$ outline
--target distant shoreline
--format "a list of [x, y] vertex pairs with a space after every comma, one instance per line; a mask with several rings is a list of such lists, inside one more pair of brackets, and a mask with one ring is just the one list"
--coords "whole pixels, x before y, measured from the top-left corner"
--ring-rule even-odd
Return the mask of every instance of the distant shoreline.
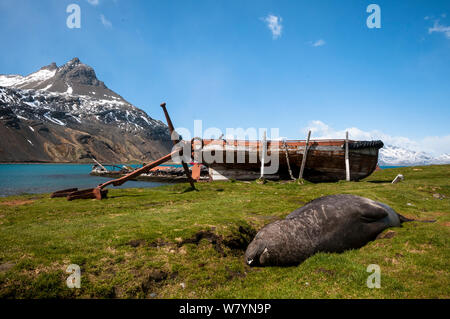
[[[47, 165], [45, 164], [52, 165], [56, 164], [65, 165], [69, 164], [80, 165], [94, 165], [97, 163], [93, 162], [0, 162], [0, 165], [11, 164], [20, 164], [41, 165]], [[102, 163], [100, 164], [108, 166], [111, 165], [141, 165], [144, 163], [137, 163], [131, 162], [133, 163]], [[410, 166], [400, 165], [380, 165], [380, 167], [408, 167]], [[163, 164], [182, 164], [170, 161]], [[434, 165], [436, 164], [432, 164], [428, 165], [409, 165], [412, 166], [427, 166]], [[147, 161], [149, 162], [144, 162], [147, 163], [151, 163], [151, 161]]]
[[22, 164], [39, 165], [43, 165], [47, 164], [51, 165], [58, 164], [95, 164], [93, 163], [73, 162], [0, 162], [0, 165], [9, 164]]
[[[23, 164], [36, 165], [94, 165], [97, 163], [93, 162], [0, 162], [0, 165]], [[101, 163], [101, 164], [106, 166], [115, 165], [141, 165], [144, 163]], [[163, 164], [178, 164], [180, 163], [171, 162], [167, 162]], [[149, 162], [144, 162], [147, 163], [151, 163], [151, 161], [147, 161]]]

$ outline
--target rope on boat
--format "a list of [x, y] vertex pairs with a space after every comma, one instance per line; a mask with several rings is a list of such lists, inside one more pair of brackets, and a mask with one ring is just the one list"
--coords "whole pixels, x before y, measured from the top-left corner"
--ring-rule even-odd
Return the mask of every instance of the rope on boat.
[[283, 140], [283, 143], [285, 150], [286, 159], [289, 173], [292, 180], [296, 180], [295, 179], [291, 170], [289, 158], [287, 145], [285, 140], [284, 142]]

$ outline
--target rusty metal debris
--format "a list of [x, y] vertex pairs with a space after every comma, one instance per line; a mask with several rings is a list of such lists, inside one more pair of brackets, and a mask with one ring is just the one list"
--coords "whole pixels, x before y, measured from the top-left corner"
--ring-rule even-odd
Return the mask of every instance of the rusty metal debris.
[[[108, 190], [105, 189], [108, 185], [119, 186], [132, 179], [142, 174], [147, 173], [152, 169], [162, 164], [171, 160], [173, 156], [178, 156], [182, 157], [183, 153], [183, 147], [177, 145], [180, 140], [178, 133], [174, 129], [172, 122], [166, 108], [166, 103], [161, 104], [167, 120], [170, 132], [172, 137], [177, 136], [174, 140], [175, 150], [161, 158], [153, 162], [131, 172], [122, 177], [101, 184], [95, 188], [80, 190], [76, 188], [68, 189], [55, 192], [51, 194], [51, 198], [66, 197], [69, 201], [79, 199], [94, 199], [101, 200], [107, 198]], [[195, 189], [195, 182], [192, 177], [186, 162], [182, 161], [183, 166], [185, 173], [192, 188]], [[194, 172], [197, 177], [197, 169]]]
[[[175, 130], [170, 117], [167, 111], [166, 107], [166, 103], [162, 103], [161, 106], [162, 107], [168, 124], [169, 130], [171, 134], [174, 145], [175, 147], [181, 140], [181, 139], [179, 135]], [[181, 158], [181, 162], [184, 169], [185, 173], [192, 188], [193, 189], [195, 190], [195, 186], [194, 181], [191, 176], [187, 163]], [[180, 155], [182, 155], [181, 152]]]

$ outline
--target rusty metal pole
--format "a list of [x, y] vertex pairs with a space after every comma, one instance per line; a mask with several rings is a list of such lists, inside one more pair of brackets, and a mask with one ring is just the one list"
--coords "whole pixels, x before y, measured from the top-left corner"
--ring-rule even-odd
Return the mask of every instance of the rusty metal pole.
[[301, 166], [299, 176], [299, 180], [303, 179], [303, 176], [306, 163], [308, 151], [309, 143], [311, 135], [311, 130], [309, 130], [308, 133], [307, 139], [305, 143], [305, 147], [304, 154], [303, 154]]
[[171, 135], [175, 132], [177, 134], [176, 139], [172, 139], [174, 143], [174, 145], [179, 142], [179, 135], [175, 131], [173, 124], [169, 115], [166, 108], [166, 104], [165, 102], [160, 105], [162, 108], [165, 115], [166, 119]]
[[[165, 115], [173, 143], [175, 145], [179, 143], [181, 139], [180, 138], [179, 134], [175, 131], [173, 124], [169, 115], [166, 108], [166, 104], [165, 102], [160, 105], [162, 108]], [[195, 186], [195, 182], [192, 177], [188, 166], [186, 162], [181, 157], [181, 162], [184, 169], [185, 173], [192, 188], [192, 189], [196, 190]], [[180, 152], [180, 155], [183, 156], [183, 152]]]

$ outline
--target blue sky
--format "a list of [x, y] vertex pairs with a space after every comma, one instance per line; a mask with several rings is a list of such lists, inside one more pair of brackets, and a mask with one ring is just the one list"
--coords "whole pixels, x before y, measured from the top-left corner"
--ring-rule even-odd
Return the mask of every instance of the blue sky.
[[[223, 130], [228, 127], [279, 127], [281, 137], [304, 138], [306, 128], [313, 128], [313, 137], [340, 137], [347, 128], [352, 138], [381, 137], [388, 143], [404, 144], [435, 153], [450, 152], [450, 1], [397, 0], [393, 1], [333, 1], [195, 0], [173, 1], [103, 0], [0, 0], [0, 25], [3, 43], [0, 55], [0, 74], [28, 74], [53, 61], [60, 65], [76, 56], [95, 69], [100, 80], [154, 118], [164, 119], [159, 104], [166, 100], [175, 125], [192, 129], [194, 120], [201, 119], [204, 127], [217, 127]], [[71, 2], [81, 6], [81, 29], [68, 29], [66, 8]], [[381, 7], [381, 29], [368, 29], [366, 7], [373, 2]], [[276, 27], [272, 31], [269, 27], [269, 20]]]

